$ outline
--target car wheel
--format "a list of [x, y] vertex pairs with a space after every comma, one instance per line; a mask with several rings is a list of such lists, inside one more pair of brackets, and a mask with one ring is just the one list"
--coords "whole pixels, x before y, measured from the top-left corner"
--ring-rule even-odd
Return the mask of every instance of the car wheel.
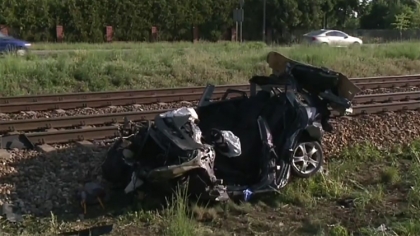
[[27, 52], [25, 49], [19, 48], [16, 50], [16, 55], [21, 56], [25, 56]]
[[359, 42], [355, 42], [351, 45], [355, 47], [360, 46], [360, 43]]
[[318, 172], [321, 168], [323, 164], [324, 159], [324, 155], [321, 144], [317, 141], [308, 141], [306, 142], [299, 142], [295, 149], [293, 153], [293, 158], [291, 163], [293, 174], [301, 178], [307, 178], [312, 176]]
[[325, 42], [324, 42], [320, 44], [322, 45], [320, 46], [324, 47], [329, 46], [329, 44]]

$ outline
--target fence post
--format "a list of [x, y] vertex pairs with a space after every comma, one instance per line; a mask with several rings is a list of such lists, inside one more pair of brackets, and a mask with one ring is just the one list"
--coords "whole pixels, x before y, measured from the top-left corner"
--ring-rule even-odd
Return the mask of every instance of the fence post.
[[56, 37], [57, 42], [63, 42], [64, 38], [64, 29], [62, 25], [57, 25], [56, 28]]
[[155, 42], [158, 41], [158, 30], [156, 26], [152, 26], [151, 29], [151, 35], [150, 40], [151, 42]]
[[199, 30], [197, 26], [193, 26], [193, 43], [194, 43], [198, 42], [199, 38]]
[[113, 40], [113, 27], [111, 26], [106, 26], [106, 42], [111, 43]]
[[272, 35], [273, 33], [271, 28], [268, 28], [266, 31], [266, 42], [267, 44], [271, 44], [272, 42]]
[[237, 36], [236, 27], [232, 27], [231, 30], [231, 37], [230, 37], [232, 42], [236, 42], [237, 41], [236, 34]]
[[0, 32], [5, 35], [9, 35], [9, 30], [7, 26], [5, 25], [0, 25]]

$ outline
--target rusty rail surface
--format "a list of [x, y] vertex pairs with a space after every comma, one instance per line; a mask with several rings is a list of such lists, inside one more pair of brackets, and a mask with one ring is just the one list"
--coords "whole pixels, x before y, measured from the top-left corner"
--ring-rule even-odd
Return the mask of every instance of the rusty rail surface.
[[[34, 145], [41, 144], [63, 143], [86, 140], [94, 140], [112, 138], [118, 136], [118, 126], [103, 126], [101, 127], [89, 128], [75, 129], [61, 130], [57, 131], [41, 132], [30, 133], [26, 134], [28, 138]], [[402, 101], [397, 102], [378, 104], [367, 104], [357, 105], [353, 107], [353, 115], [369, 114], [393, 111], [410, 110], [415, 110], [420, 109], [420, 101]], [[157, 111], [143, 112], [142, 118], [150, 119], [150, 118], [155, 116], [153, 115], [166, 111], [164, 110]], [[149, 113], [149, 115], [145, 114], [143, 113]]]
[[[29, 96], [0, 97], [0, 112], [6, 113], [10, 113], [22, 111], [39, 111], [59, 109], [67, 109], [89, 107], [96, 108], [110, 106], [122, 106], [136, 104], [142, 104], [164, 102], [191, 101], [200, 99], [204, 87], [187, 87], [183, 88], [164, 89], [144, 90], [137, 90], [85, 93], [60, 94]], [[420, 86], [420, 75], [411, 75], [407, 76], [368, 77], [362, 78], [351, 78], [361, 89], [371, 89], [399, 87], [416, 86]], [[249, 85], [223, 85], [215, 87], [215, 98], [220, 98], [228, 87], [240, 90], [249, 90]]]

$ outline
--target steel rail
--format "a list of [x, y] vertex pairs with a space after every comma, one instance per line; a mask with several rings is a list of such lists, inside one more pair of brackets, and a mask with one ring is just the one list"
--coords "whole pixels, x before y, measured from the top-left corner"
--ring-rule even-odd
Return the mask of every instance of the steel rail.
[[351, 81], [355, 83], [366, 83], [371, 82], [369, 83], [378, 82], [389, 82], [403, 80], [411, 80], [420, 79], [420, 74], [415, 74], [411, 75], [407, 75], [391, 76], [384, 76], [368, 77], [354, 78], [350, 78]]
[[360, 95], [356, 95], [356, 96], [353, 101], [354, 104], [377, 103], [390, 102], [394, 101], [415, 100], [419, 100], [420, 98], [420, 91], [411, 91], [409, 92], [385, 93], [377, 94]]
[[388, 88], [403, 87], [416, 86], [420, 86], [420, 79], [400, 79], [402, 80], [379, 82], [365, 82], [355, 83], [361, 90], [370, 89]]
[[[0, 112], [5, 113], [13, 113], [21, 111], [41, 111], [59, 109], [67, 109], [82, 108], [86, 107], [95, 108], [110, 106], [124, 106], [136, 104], [146, 104], [166, 102], [192, 101], [201, 99], [202, 93], [190, 93], [168, 94], [144, 96], [111, 97], [103, 98], [95, 98], [83, 100], [78, 99], [57, 101], [45, 101], [29, 103], [24, 102], [18, 103], [12, 103], [0, 104]], [[215, 91], [212, 98], [217, 99], [222, 97], [225, 91]]]
[[123, 122], [125, 117], [130, 120], [135, 122], [140, 121], [153, 119], [157, 115], [170, 109], [165, 110], [161, 110], [142, 111], [136, 112], [110, 113], [106, 114], [77, 116], [61, 117], [54, 118], [30, 119], [17, 120], [3, 121], [0, 122], [0, 132], [24, 131], [41, 130], [56, 128], [61, 128], [76, 127], [98, 125], [107, 125], [119, 123]]
[[[202, 93], [205, 87], [206, 86], [198, 86], [194, 87], [189, 87], [169, 88], [159, 89], [137, 90], [128, 90], [112, 91], [98, 92], [76, 93], [53, 94], [41, 95], [18, 96], [6, 97], [0, 97], [0, 104], [28, 103], [43, 102], [59, 102], [67, 100], [77, 100], [81, 101], [91, 99], [111, 98], [120, 97], [152, 96], [170, 95], [179, 94]], [[249, 85], [245, 84], [246, 85], [220, 85], [215, 87], [215, 92], [219, 92], [224, 91], [228, 88], [243, 89], [249, 89]]]
[[[170, 88], [160, 89], [138, 90], [131, 90], [113, 91], [101, 92], [79, 93], [57, 94], [39, 95], [4, 97], [0, 97], [0, 104], [28, 103], [43, 102], [61, 102], [67, 100], [82, 100], [110, 98], [125, 97], [151, 96], [155, 97], [163, 95], [185, 94], [194, 93], [201, 93], [205, 87], [203, 86], [198, 86], [196, 87], [190, 87]], [[419, 85], [420, 75], [404, 75], [402, 76], [388, 76], [356, 78], [352, 78], [350, 79], [362, 88], [385, 88], [397, 86], [415, 86]], [[222, 85], [216, 86], [216, 91], [222, 92], [229, 88], [248, 90], [250, 85], [244, 84], [238, 85]]]
[[[86, 140], [94, 140], [112, 138], [118, 136], [118, 126], [104, 126], [102, 127], [76, 129], [53, 131], [43, 132], [27, 133], [26, 136], [34, 145], [43, 144], [63, 143]], [[352, 115], [369, 114], [394, 111], [407, 110], [415, 110], [420, 109], [420, 101], [406, 101], [404, 102], [396, 102], [380, 104], [368, 104], [358, 105], [354, 106]], [[164, 111], [154, 111], [152, 112], [159, 113]]]
[[33, 145], [46, 144], [66, 143], [87, 140], [104, 139], [116, 137], [119, 135], [117, 126], [105, 126], [101, 127], [82, 129], [66, 130], [47, 132], [43, 132], [29, 133], [25, 135]]
[[[136, 104], [147, 104], [163, 102], [195, 101], [200, 99], [202, 92], [193, 92], [199, 89], [191, 89], [191, 92], [187, 93], [181, 93], [175, 92], [171, 94], [139, 95], [134, 96], [132, 92], [130, 96], [122, 96], [112, 97], [109, 93], [107, 97], [95, 98], [96, 97], [88, 98], [70, 99], [45, 101], [29, 102], [22, 102], [10, 103], [10, 101], [2, 100], [6, 103], [0, 103], [0, 112], [5, 113], [13, 113], [23, 111], [41, 111], [59, 109], [69, 109], [89, 107], [96, 108], [110, 106], [124, 106]], [[365, 89], [389, 88], [396, 87], [420, 86], [420, 79], [416, 80], [412, 79], [408, 80], [394, 80], [399, 77], [393, 77], [394, 81], [389, 80], [388, 82], [366, 82], [356, 83], [360, 88]], [[221, 87], [217, 87], [213, 95], [214, 100], [222, 97], [226, 88], [232, 88], [240, 90], [248, 89], [248, 85], [229, 86], [224, 86], [222, 90]], [[365, 78], [360, 78], [364, 81], [369, 81]], [[180, 92], [185, 90], [176, 90]]]
[[[119, 123], [123, 122], [125, 117], [133, 121], [151, 120], [157, 115], [170, 109], [166, 110], [157, 110], [133, 112], [115, 113], [111, 113], [95, 115], [75, 116], [60, 117], [52, 118], [30, 119], [16, 120], [0, 121], [0, 132], [4, 133], [16, 131], [25, 131], [42, 130], [56, 128], [79, 127], [83, 126], [106, 125]], [[420, 91], [415, 91], [413, 92], [387, 93], [383, 94], [359, 95], [354, 100], [357, 107], [361, 107], [363, 103], [377, 103], [372, 106], [380, 106], [379, 102], [387, 102], [407, 100], [413, 100], [420, 99]], [[416, 102], [420, 102], [420, 101], [413, 101]]]

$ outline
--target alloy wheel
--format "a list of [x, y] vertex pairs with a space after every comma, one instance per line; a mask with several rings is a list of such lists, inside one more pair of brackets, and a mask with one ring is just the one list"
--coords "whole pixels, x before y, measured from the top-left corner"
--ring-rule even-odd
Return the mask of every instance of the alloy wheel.
[[318, 142], [314, 141], [312, 142], [304, 142], [300, 143], [295, 149], [293, 154], [292, 167], [294, 172], [300, 177], [306, 178], [316, 173], [321, 167], [323, 163], [323, 154], [321, 146]]

